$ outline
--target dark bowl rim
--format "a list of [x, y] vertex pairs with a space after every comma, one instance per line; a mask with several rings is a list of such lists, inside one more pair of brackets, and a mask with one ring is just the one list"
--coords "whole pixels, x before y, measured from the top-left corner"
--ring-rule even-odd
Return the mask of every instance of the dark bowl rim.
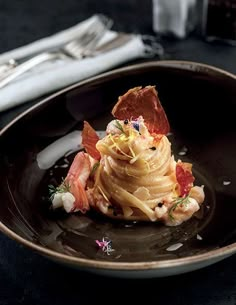
[[[75, 266], [96, 269], [136, 271], [163, 269], [168, 269], [202, 263], [211, 260], [218, 260], [236, 253], [236, 242], [226, 246], [212, 250], [202, 254], [194, 255], [182, 258], [164, 260], [160, 261], [140, 262], [114, 262], [81, 258], [60, 253], [36, 244], [20, 236], [1, 222], [0, 223], [0, 231], [17, 242], [33, 250], [42, 255], [57, 261]], [[17, 116], [6, 125], [0, 132], [1, 137], [12, 125], [32, 111], [38, 108], [56, 97], [69, 91], [95, 81], [104, 79], [122, 73], [126, 74], [134, 70], [163, 67], [175, 68], [192, 71], [194, 67], [196, 72], [203, 71], [216, 73], [230, 78], [236, 80], [236, 75], [222, 69], [210, 65], [192, 61], [172, 60], [165, 60], [161, 61], [152, 61], [129, 65], [89, 78], [85, 80], [69, 86], [50, 95]]]

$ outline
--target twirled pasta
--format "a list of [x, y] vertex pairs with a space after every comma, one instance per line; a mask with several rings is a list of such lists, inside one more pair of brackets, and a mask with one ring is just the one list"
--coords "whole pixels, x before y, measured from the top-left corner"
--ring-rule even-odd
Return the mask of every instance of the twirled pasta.
[[[108, 125], [106, 137], [98, 141], [96, 147], [101, 155], [100, 165], [96, 173], [94, 187], [88, 191], [90, 200], [90, 204], [108, 216], [128, 220], [148, 220], [152, 221], [161, 220], [170, 225], [174, 225], [178, 224], [192, 216], [199, 208], [199, 204], [203, 201], [204, 197], [202, 188], [194, 187], [193, 195], [185, 198], [185, 202], [174, 207], [176, 203], [176, 198], [179, 198], [178, 183], [176, 177], [176, 162], [171, 154], [171, 144], [166, 136], [162, 135], [157, 139], [151, 135], [145, 125], [143, 118], [139, 117], [137, 121], [126, 121], [114, 120]], [[182, 208], [186, 209], [183, 214]]]
[[161, 221], [167, 225], [178, 225], [187, 220], [197, 211], [204, 200], [204, 187], [194, 186], [194, 178], [192, 174], [192, 165], [175, 159], [171, 152], [171, 144], [167, 136], [170, 127], [168, 120], [159, 100], [155, 87], [148, 86], [144, 88], [138, 87], [131, 89], [119, 98], [112, 111], [113, 117], [118, 118], [109, 123], [106, 130], [106, 136], [100, 140], [94, 129], [90, 126], [88, 122], [84, 122], [84, 128], [82, 134], [82, 143], [87, 153], [79, 152], [76, 156], [63, 183], [57, 188], [52, 198], [53, 208], [63, 207], [68, 212], [74, 212], [78, 211], [85, 213], [91, 207], [108, 216], [114, 218], [129, 220]]

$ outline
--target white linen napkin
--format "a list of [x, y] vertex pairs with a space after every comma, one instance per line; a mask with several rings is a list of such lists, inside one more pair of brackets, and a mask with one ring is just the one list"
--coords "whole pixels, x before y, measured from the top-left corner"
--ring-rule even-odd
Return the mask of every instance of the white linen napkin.
[[[0, 90], [1, 99], [0, 104], [0, 111], [3, 111], [62, 88], [115, 67], [116, 66], [134, 59], [146, 56], [146, 47], [142, 40], [140, 35], [133, 35], [132, 39], [124, 45], [120, 47], [94, 57], [87, 58], [80, 60], [69, 59], [46, 62], [21, 76]], [[79, 28], [83, 27], [86, 29], [87, 25], [96, 17], [96, 15], [69, 29], [63, 31], [54, 35], [35, 42], [28, 45], [0, 55], [0, 64], [11, 58], [18, 59], [40, 52], [59, 47], [72, 40], [76, 37]], [[103, 39], [104, 42], [113, 37], [116, 33], [109, 31]]]

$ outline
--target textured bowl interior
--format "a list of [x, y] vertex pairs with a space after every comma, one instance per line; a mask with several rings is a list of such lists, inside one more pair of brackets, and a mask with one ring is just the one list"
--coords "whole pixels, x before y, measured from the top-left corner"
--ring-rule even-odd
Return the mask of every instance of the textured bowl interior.
[[[0, 222], [5, 226], [24, 239], [42, 247], [70, 256], [101, 261], [124, 262], [145, 262], [169, 260], [202, 254], [231, 244], [235, 241], [236, 189], [236, 166], [235, 162], [236, 150], [236, 126], [235, 122], [236, 106], [236, 81], [233, 76], [215, 69], [199, 64], [175, 62], [154, 62], [126, 68], [84, 82], [50, 98], [31, 110], [6, 128], [2, 133], [1, 140], [0, 177], [1, 187]], [[156, 85], [161, 101], [169, 119], [172, 134], [168, 137], [172, 143], [172, 150], [176, 157], [193, 163], [193, 171], [198, 185], [205, 185], [206, 199], [200, 213], [179, 227], [166, 227], [157, 223], [125, 223], [104, 218], [95, 213], [66, 215], [60, 212], [51, 213], [48, 203], [48, 184], [60, 182], [67, 169], [59, 166], [65, 161], [59, 160], [55, 167], [48, 170], [39, 169], [36, 159], [38, 153], [52, 142], [74, 130], [80, 130], [84, 119], [88, 120], [96, 129], [103, 130], [111, 117], [110, 112], [119, 95], [125, 93], [130, 87]], [[106, 235], [112, 240], [115, 251], [109, 256], [98, 250], [95, 243], [95, 239], [100, 239]], [[167, 251], [168, 246], [182, 242], [182, 247], [175, 251]], [[178, 155], [183, 149], [188, 150], [184, 156]], [[73, 154], [67, 158], [72, 161]]]

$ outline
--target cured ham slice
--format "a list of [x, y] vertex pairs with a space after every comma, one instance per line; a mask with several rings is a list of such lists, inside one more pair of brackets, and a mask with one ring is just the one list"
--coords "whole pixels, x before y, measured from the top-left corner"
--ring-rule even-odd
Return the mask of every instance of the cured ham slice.
[[167, 117], [159, 99], [157, 92], [154, 86], [147, 86], [143, 88], [141, 87], [136, 87], [129, 90], [123, 96], [119, 97], [118, 101], [113, 108], [112, 113], [115, 118], [122, 120], [134, 118], [133, 119], [137, 118], [142, 115], [144, 119], [150, 133], [158, 134], [162, 134], [164, 135], [168, 133], [170, 129], [169, 123]]
[[96, 143], [98, 142], [99, 138], [99, 137], [96, 132], [92, 127], [87, 121], [84, 121], [84, 127], [82, 133], [82, 144], [88, 154], [93, 158], [97, 160], [100, 160], [101, 157], [99, 152], [96, 148]]
[[180, 196], [183, 197], [189, 194], [190, 191], [193, 186], [193, 183], [195, 179], [193, 175], [192, 174], [192, 169], [191, 171], [192, 166], [190, 163], [178, 162], [177, 161], [176, 168], [176, 178], [179, 186]]

